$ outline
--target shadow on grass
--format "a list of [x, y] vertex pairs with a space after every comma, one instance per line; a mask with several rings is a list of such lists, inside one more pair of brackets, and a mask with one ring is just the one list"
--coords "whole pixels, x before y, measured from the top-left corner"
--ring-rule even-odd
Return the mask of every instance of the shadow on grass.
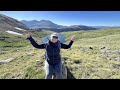
[[67, 68], [67, 79], [76, 79], [72, 73], [70, 71], [68, 67]]

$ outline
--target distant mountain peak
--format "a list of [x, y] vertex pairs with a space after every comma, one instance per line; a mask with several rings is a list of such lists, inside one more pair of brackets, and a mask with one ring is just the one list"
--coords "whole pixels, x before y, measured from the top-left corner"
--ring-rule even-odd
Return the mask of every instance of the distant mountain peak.
[[49, 20], [41, 19], [43, 20], [39, 20], [42, 21], [51, 21]]
[[54, 23], [53, 22], [49, 20], [43, 20], [45, 19], [38, 21], [40, 22], [44, 22], [49, 23], [56, 24]]
[[58, 25], [49, 20], [47, 20], [43, 19], [39, 21], [35, 20], [27, 21], [22, 20], [21, 22], [27, 25], [28, 27], [33, 28], [59, 28], [64, 27], [62, 25]]
[[37, 20], [30, 20], [33, 21], [39, 21]]

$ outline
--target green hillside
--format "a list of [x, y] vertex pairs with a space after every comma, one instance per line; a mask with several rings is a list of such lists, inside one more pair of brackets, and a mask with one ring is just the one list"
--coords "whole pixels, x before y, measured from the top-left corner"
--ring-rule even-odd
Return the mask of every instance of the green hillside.
[[[95, 30], [87, 31], [81, 30], [83, 31], [65, 32], [61, 32], [67, 37], [66, 39], [66, 45], [69, 41], [71, 36], [74, 35], [76, 36], [76, 39], [71, 49], [66, 50], [62, 49], [62, 60], [64, 60], [71, 74], [68, 74], [69, 78], [72, 79], [74, 78], [79, 79], [120, 79], [120, 52], [119, 54], [120, 48], [120, 28], [107, 28], [109, 29], [99, 30]], [[5, 32], [2, 30], [0, 30], [0, 60], [6, 60], [11, 58], [13, 59], [12, 61], [7, 63], [8, 64], [1, 64], [0, 67], [0, 78], [3, 79], [44, 79], [45, 74], [43, 69], [44, 65], [44, 59], [43, 55], [45, 51], [46, 50], [42, 50], [36, 49], [26, 40], [25, 35], [21, 36], [9, 34]], [[31, 31], [36, 41], [40, 44], [41, 42], [39, 38], [49, 34], [53, 32], [47, 31]], [[40, 62], [38, 66], [36, 60], [37, 60], [41, 61]]]
[[77, 40], [76, 41], [71, 49], [71, 50], [66, 51], [69, 53], [65, 53], [62, 55], [66, 56], [68, 63], [69, 68], [71, 68], [71, 71], [75, 77], [75, 78], [82, 79], [80, 78], [87, 79], [107, 79], [111, 78], [115, 79], [120, 78], [119, 73], [120, 75], [120, 71], [119, 69], [120, 65], [120, 61], [119, 59], [120, 55], [119, 51], [120, 47], [120, 28], [109, 28], [107, 29], [95, 31], [90, 31], [72, 32], [68, 34], [69, 33], [62, 33], [64, 34], [67, 36], [68, 36], [67, 40], [70, 39], [70, 36], [74, 34], [75, 35]]

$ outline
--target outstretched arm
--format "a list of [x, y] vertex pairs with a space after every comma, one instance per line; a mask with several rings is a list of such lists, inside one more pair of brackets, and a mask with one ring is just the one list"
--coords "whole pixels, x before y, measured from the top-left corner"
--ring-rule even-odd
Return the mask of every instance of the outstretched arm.
[[68, 45], [61, 43], [61, 48], [66, 49], [70, 48], [72, 46], [73, 42], [72, 40], [71, 40]]
[[39, 46], [31, 36], [27, 38], [35, 48], [44, 49], [45, 48], [45, 44], [40, 44]]
[[75, 36], [72, 36], [70, 41], [68, 45], [61, 43], [61, 48], [66, 49], [70, 48], [72, 45], [75, 39]]

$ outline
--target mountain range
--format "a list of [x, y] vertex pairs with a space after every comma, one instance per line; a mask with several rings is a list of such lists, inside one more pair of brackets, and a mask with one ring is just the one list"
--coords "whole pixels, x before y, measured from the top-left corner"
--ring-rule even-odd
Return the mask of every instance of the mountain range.
[[22, 20], [21, 22], [28, 26], [28, 27], [33, 29], [38, 28], [63, 28], [65, 26], [59, 25], [58, 25], [52, 22], [53, 21], [46, 20], [36, 21], [38, 20], [25, 21], [27, 20]]
[[[103, 28], [108, 28], [111, 26], [93, 26], [79, 25], [73, 25], [69, 26], [59, 25], [49, 20], [43, 20], [39, 21], [37, 20], [33, 20], [27, 21], [29, 20], [24, 20], [18, 21], [18, 20], [5, 15], [0, 14], [0, 30], [14, 30], [18, 29], [16, 30], [20, 29], [18, 30], [22, 29], [27, 30], [31, 29], [38, 30], [44, 30], [42, 29], [47, 30], [58, 32], [74, 31], [87, 30], [95, 30]], [[117, 27], [119, 27], [118, 25]]]
[[31, 21], [25, 20], [21, 20], [21, 22], [25, 24], [27, 26], [32, 29], [38, 29], [42, 28], [51, 29], [71, 29], [69, 28], [74, 29], [72, 28], [76, 29], [75, 28], [82, 30], [80, 29], [85, 30], [93, 30], [107, 28], [120, 28], [120, 26], [93, 26], [81, 25], [77, 25], [65, 26], [56, 24], [49, 20], [40, 20], [42, 21], [34, 20], [29, 20]]
[[65, 26], [56, 24], [49, 20], [40, 20], [42, 21], [35, 20], [31, 20], [29, 21], [25, 20], [21, 20], [22, 24], [23, 23], [30, 28], [34, 29], [39, 28], [54, 28], [58, 29], [65, 28], [74, 28], [87, 29], [96, 29], [94, 27], [82, 25], [77, 25]]
[[29, 21], [25, 20], [20, 21], [25, 24], [27, 26], [32, 29], [37, 29], [38, 30], [45, 29], [54, 31], [58, 32], [69, 31], [73, 31], [86, 30], [95, 30], [98, 29], [90, 26], [80, 25], [79, 25], [65, 26], [56, 24], [49, 20], [40, 20], [42, 21], [33, 20]]

